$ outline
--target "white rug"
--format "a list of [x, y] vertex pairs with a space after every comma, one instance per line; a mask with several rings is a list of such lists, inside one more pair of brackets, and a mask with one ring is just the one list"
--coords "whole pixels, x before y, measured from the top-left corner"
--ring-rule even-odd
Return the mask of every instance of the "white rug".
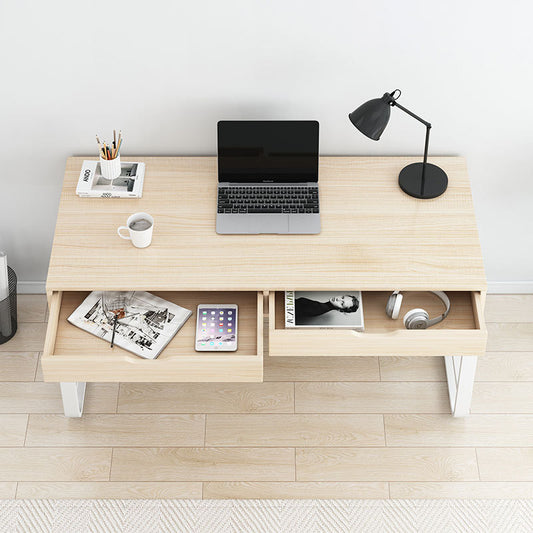
[[407, 532], [450, 533], [490, 532], [499, 533], [529, 533], [533, 531], [533, 500], [1, 500], [0, 505], [0, 533], [7, 533], [179, 533], [262, 533], [266, 532], [309, 533], [402, 533]]

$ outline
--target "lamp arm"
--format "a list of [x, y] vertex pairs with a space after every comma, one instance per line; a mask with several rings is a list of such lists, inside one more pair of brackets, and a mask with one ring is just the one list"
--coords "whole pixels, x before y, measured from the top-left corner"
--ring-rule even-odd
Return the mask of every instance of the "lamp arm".
[[429, 143], [429, 139], [431, 124], [404, 107], [396, 102], [396, 100], [392, 100], [389, 105], [395, 106], [399, 108], [403, 111], [417, 120], [426, 126], [426, 130], [425, 143], [423, 165], [422, 169], [421, 192], [422, 196], [424, 194], [425, 182], [425, 177], [427, 162], [428, 149]]
[[395, 106], [399, 108], [406, 113], [425, 125], [427, 128], [431, 128], [431, 124], [415, 114], [394, 100], [390, 101], [390, 105]]

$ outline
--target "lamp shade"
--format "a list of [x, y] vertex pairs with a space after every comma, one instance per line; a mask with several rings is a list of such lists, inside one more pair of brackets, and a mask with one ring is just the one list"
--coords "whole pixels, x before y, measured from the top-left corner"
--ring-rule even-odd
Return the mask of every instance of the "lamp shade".
[[369, 138], [378, 141], [380, 137], [387, 125], [390, 117], [390, 95], [386, 93], [382, 98], [373, 99], [368, 101], [360, 106], [351, 113], [349, 115], [350, 120], [356, 128]]

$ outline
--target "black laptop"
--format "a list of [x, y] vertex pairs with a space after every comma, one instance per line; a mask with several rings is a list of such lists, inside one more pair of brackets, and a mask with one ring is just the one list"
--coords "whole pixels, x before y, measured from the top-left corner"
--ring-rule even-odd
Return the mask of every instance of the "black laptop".
[[315, 234], [320, 233], [318, 170], [319, 123], [315, 121], [274, 121], [218, 121], [218, 194], [216, 232], [222, 234]]

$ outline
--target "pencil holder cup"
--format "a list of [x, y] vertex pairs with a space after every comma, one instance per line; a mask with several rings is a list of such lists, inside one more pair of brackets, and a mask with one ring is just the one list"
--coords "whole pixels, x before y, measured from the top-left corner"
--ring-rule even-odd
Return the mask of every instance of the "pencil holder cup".
[[109, 180], [113, 180], [119, 177], [121, 173], [121, 167], [120, 156], [117, 156], [115, 159], [107, 160], [100, 157], [100, 164], [101, 172], [103, 177]]
[[17, 330], [17, 295], [16, 291], [17, 285], [17, 278], [15, 272], [9, 267], [7, 267], [8, 277], [8, 285], [2, 289], [3, 293], [0, 302], [0, 345], [10, 340], [15, 334]]

